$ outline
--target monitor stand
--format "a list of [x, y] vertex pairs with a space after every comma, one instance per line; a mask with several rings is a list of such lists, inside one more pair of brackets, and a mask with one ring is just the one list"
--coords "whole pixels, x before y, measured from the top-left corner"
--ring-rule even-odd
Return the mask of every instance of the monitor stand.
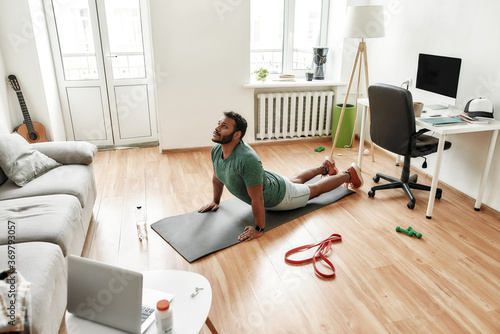
[[429, 109], [434, 110], [448, 109], [451, 106], [448, 104], [436, 103], [438, 104], [426, 104], [425, 107]]

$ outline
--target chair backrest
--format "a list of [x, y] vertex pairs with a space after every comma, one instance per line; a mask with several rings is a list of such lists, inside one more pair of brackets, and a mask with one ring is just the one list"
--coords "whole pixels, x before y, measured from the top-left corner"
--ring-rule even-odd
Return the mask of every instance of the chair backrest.
[[413, 102], [411, 93], [407, 90], [400, 87], [384, 84], [375, 84], [368, 87], [368, 92], [370, 108], [370, 115], [371, 119], [370, 132], [371, 137], [374, 143], [392, 152], [400, 155], [407, 156], [411, 152], [412, 138], [416, 131], [415, 121], [415, 117], [413, 109]]

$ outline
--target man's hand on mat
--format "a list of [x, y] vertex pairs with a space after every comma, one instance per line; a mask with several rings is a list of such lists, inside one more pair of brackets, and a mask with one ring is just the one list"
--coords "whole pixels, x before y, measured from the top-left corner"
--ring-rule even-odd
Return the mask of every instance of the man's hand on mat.
[[199, 209], [198, 212], [203, 213], [203, 212], [212, 211], [217, 211], [219, 207], [219, 204], [214, 202], [212, 202], [208, 204]]
[[253, 239], [255, 239], [263, 235], [265, 233], [261, 231], [262, 232], [257, 231], [253, 226], [247, 226], [246, 225], [245, 230], [242, 234], [239, 235], [238, 240], [243, 241], [249, 241]]

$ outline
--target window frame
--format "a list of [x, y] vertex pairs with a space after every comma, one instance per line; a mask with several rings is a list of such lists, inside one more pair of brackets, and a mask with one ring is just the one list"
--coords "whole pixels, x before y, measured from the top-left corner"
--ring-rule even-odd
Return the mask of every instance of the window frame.
[[[294, 47], [293, 43], [294, 39], [295, 9], [296, 0], [284, 0], [283, 31], [282, 60], [282, 73], [275, 72], [271, 72], [271, 74], [286, 74], [301, 75], [305, 73], [306, 69], [293, 69], [293, 59]], [[322, 0], [321, 3], [320, 36], [320, 42], [318, 46], [327, 46], [328, 27], [330, 4], [330, 0]]]

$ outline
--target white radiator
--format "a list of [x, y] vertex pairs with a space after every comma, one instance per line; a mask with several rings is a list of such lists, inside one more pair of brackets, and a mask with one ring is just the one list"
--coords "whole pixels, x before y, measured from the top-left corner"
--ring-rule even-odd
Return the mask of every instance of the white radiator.
[[308, 91], [306, 92], [295, 92], [261, 93], [257, 94], [257, 115], [256, 140], [271, 139], [279, 139], [299, 137], [330, 136], [332, 125], [333, 91]]

